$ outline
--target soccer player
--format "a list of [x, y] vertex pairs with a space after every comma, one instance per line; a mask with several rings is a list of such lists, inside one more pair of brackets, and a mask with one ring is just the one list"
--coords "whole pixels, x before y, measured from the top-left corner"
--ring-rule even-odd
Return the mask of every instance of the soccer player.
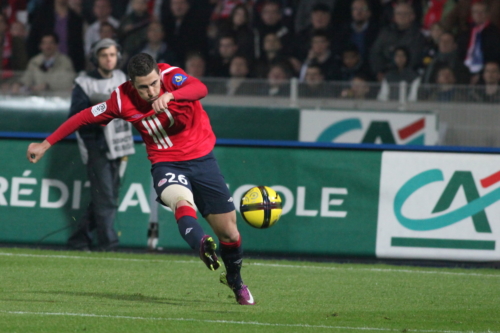
[[240, 272], [242, 261], [241, 238], [237, 228], [234, 203], [212, 152], [215, 142], [215, 136], [210, 125], [208, 116], [203, 109], [199, 100], [207, 95], [207, 87], [194, 77], [189, 77], [182, 69], [162, 63], [157, 64], [149, 54], [141, 53], [131, 58], [128, 69], [130, 80], [118, 87], [107, 101], [85, 109], [70, 118], [41, 143], [31, 143], [27, 150], [27, 158], [32, 163], [38, 162], [50, 147], [76, 130], [81, 126], [89, 124], [106, 124], [115, 118], [121, 118], [131, 123], [141, 135], [146, 145], [148, 157], [152, 164], [151, 170], [159, 202], [171, 208], [177, 221], [179, 232], [192, 249], [198, 251], [201, 259], [210, 270], [216, 270], [220, 265], [215, 251], [216, 245], [212, 237], [205, 234], [198, 222], [194, 204], [208, 222], [219, 239], [221, 256], [227, 272], [221, 274], [221, 281], [232, 289], [240, 305], [254, 305], [254, 300], [247, 286], [243, 284]]

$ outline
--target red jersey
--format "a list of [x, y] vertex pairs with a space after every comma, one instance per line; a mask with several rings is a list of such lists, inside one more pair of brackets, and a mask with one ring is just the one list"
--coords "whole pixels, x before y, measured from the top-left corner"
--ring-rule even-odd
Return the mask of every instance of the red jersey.
[[116, 89], [107, 101], [83, 110], [70, 118], [48, 137], [47, 141], [52, 145], [77, 130], [80, 126], [93, 123], [106, 124], [115, 118], [121, 118], [133, 124], [144, 140], [149, 160], [153, 163], [190, 160], [204, 156], [212, 150], [215, 144], [215, 136], [212, 130], [207, 113], [203, 109], [199, 100], [207, 95], [207, 88], [202, 82], [195, 78], [189, 76], [180, 68], [160, 63], [159, 67], [161, 82], [161, 88], [160, 95], [169, 92], [176, 98], [168, 103], [168, 110], [156, 115], [150, 103], [141, 98], [130, 81], [125, 82]]

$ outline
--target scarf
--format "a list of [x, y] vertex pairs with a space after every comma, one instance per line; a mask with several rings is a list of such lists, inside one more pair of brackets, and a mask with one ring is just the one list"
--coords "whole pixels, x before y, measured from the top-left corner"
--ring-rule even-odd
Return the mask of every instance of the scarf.
[[466, 57], [464, 63], [469, 69], [473, 73], [477, 73], [481, 71], [483, 67], [483, 61], [484, 63], [483, 55], [481, 47], [482, 43], [482, 39], [481, 32], [488, 26], [490, 22], [489, 21], [479, 26], [475, 26], [472, 30], [470, 38]]

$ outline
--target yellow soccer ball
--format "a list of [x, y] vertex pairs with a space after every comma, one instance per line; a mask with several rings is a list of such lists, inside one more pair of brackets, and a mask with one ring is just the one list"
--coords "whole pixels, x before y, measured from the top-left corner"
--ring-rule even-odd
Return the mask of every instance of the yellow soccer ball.
[[267, 186], [258, 186], [250, 189], [243, 195], [240, 204], [240, 212], [244, 220], [252, 227], [261, 229], [273, 226], [280, 218], [282, 211], [282, 202], [280, 196], [271, 188]]

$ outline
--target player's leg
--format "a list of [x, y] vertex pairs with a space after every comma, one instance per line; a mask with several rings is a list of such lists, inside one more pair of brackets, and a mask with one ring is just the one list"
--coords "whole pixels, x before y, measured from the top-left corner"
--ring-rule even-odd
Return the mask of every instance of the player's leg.
[[243, 282], [241, 275], [241, 268], [243, 261], [243, 251], [241, 243], [241, 237], [238, 231], [236, 221], [236, 214], [234, 210], [228, 213], [218, 214], [210, 214], [205, 217], [219, 239], [220, 245], [220, 253], [227, 272], [221, 274], [221, 282], [230, 287], [233, 291], [239, 304], [244, 305], [251, 305], [255, 304], [254, 300], [247, 286]]
[[253, 298], [248, 290], [248, 287], [244, 285], [241, 276], [241, 269], [243, 258], [243, 251], [241, 243], [241, 238], [237, 228], [235, 207], [233, 200], [213, 154], [210, 154], [199, 161], [196, 167], [198, 171], [191, 180], [195, 201], [198, 208], [201, 213], [205, 218], [219, 239], [219, 243], [220, 253], [226, 269], [226, 274], [221, 279], [232, 289], [239, 303], [247, 305], [254, 304]]
[[212, 270], [216, 270], [220, 265], [215, 252], [216, 245], [211, 236], [206, 235], [200, 224], [198, 223], [196, 211], [194, 205], [194, 200], [189, 177], [185, 172], [189, 169], [184, 167], [180, 171], [176, 166], [177, 163], [158, 163], [153, 166], [152, 173], [154, 180], [154, 184], [158, 197], [160, 203], [172, 209], [178, 226], [179, 233], [192, 249], [196, 250], [207, 267]]
[[204, 230], [198, 222], [196, 211], [193, 205], [194, 200], [192, 193], [188, 188], [178, 185], [173, 185], [166, 188], [162, 191], [161, 198], [174, 212], [180, 234], [189, 245], [193, 249], [199, 252], [201, 259], [210, 270], [215, 270], [219, 268], [220, 264], [215, 252], [216, 245], [211, 236], [205, 234]]

